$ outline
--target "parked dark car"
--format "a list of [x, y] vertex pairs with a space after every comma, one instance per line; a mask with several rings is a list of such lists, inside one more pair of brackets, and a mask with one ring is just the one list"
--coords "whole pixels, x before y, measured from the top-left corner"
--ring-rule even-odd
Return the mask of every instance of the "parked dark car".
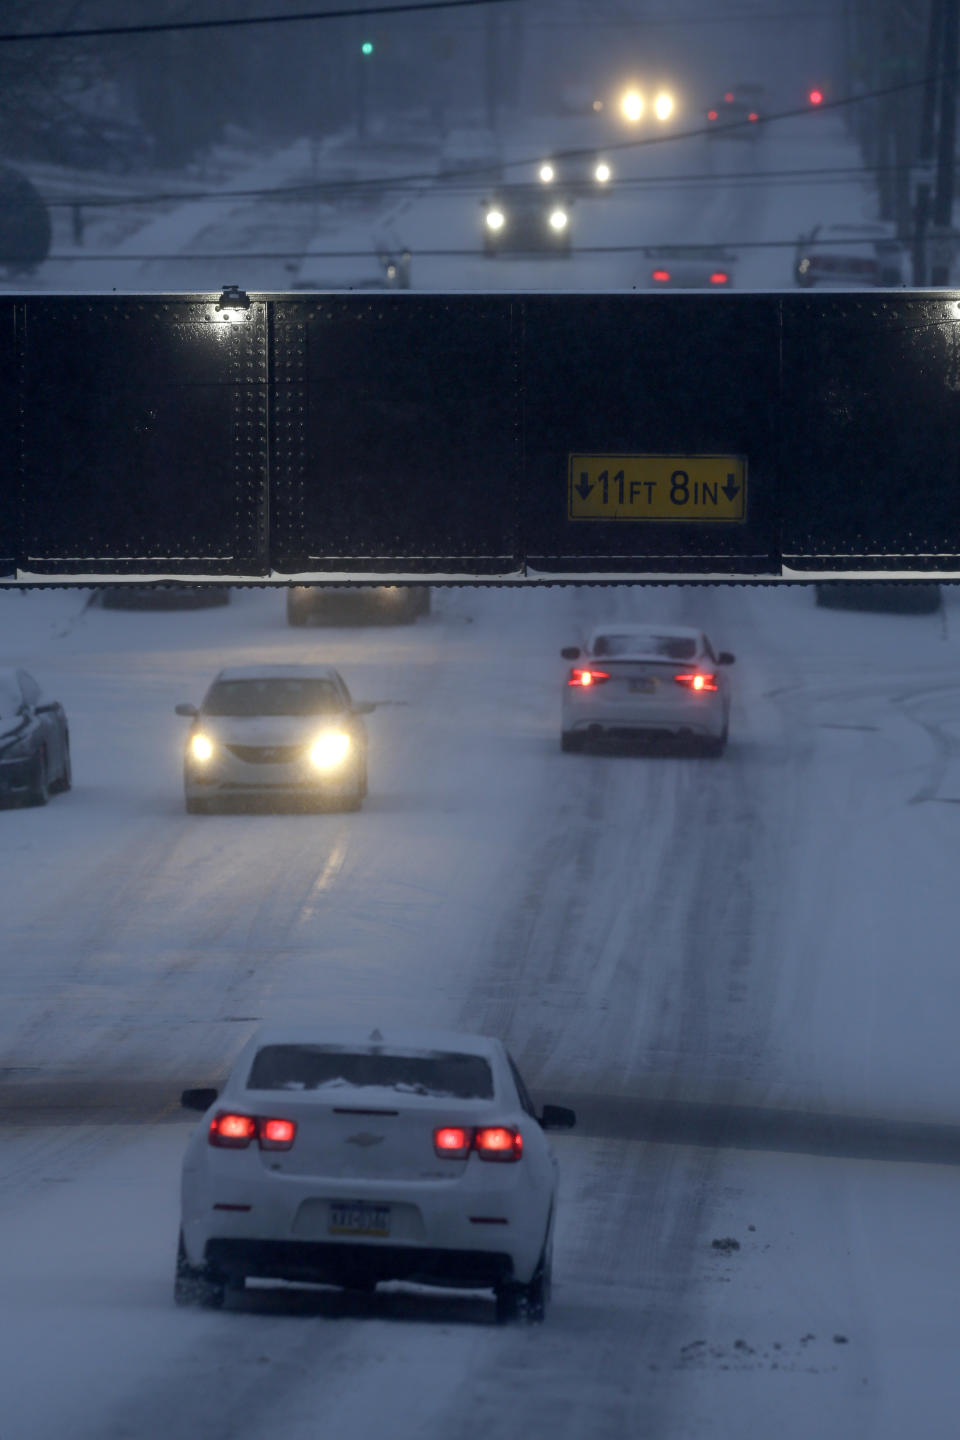
[[199, 585], [118, 585], [103, 588], [101, 599], [102, 608], [143, 609], [183, 609], [202, 608], [227, 604], [230, 598], [229, 587], [217, 584]]
[[430, 609], [430, 587], [426, 585], [344, 586], [323, 584], [310, 586], [291, 586], [286, 593], [287, 620], [289, 625], [304, 626], [312, 619], [329, 624], [389, 624], [412, 623], [420, 616], [428, 614]]
[[45, 805], [51, 793], [68, 791], [71, 787], [71, 769], [68, 726], [65, 712], [59, 702], [47, 698], [34, 678], [22, 669], [1, 669], [0, 674], [0, 800], [10, 798], [23, 800], [32, 805]]
[[815, 598], [817, 606], [901, 613], [933, 613], [940, 609], [943, 600], [940, 583], [875, 581], [818, 582], [815, 586]]

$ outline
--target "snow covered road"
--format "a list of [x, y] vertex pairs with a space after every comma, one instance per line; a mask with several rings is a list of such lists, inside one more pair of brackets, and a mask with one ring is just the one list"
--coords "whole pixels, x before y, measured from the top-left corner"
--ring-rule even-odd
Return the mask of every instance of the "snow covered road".
[[[434, 615], [411, 629], [288, 630], [278, 593], [239, 590], [224, 610], [160, 614], [85, 609], [77, 593], [0, 594], [1, 663], [26, 663], [65, 704], [72, 726], [75, 790], [43, 810], [0, 810], [2, 985], [0, 1077], [4, 1437], [290, 1436], [613, 1437], [893, 1437], [951, 1434], [956, 1410], [955, 1098], [958, 1088], [955, 864], [958, 636], [952, 595], [942, 618], [817, 611], [808, 589], [611, 589], [438, 591]], [[258, 1019], [295, 1012], [362, 1020], [441, 1023], [498, 1034], [509, 1043], [538, 1097], [579, 1105], [581, 1128], [556, 1140], [563, 1178], [554, 1309], [542, 1331], [498, 1330], [487, 1297], [388, 1289], [369, 1299], [278, 1287], [251, 1290], [222, 1315], [176, 1311], [171, 1298], [179, 1158], [189, 1124], [175, 1107], [181, 1086], [216, 1082]], [[360, 698], [388, 702], [371, 717], [371, 795], [360, 815], [184, 815], [180, 798], [177, 701], [195, 700], [218, 665], [262, 659], [330, 660]], [[647, 755], [561, 755], [557, 740], [560, 647], [607, 614], [703, 620], [716, 644], [736, 651], [734, 729], [723, 761]]]

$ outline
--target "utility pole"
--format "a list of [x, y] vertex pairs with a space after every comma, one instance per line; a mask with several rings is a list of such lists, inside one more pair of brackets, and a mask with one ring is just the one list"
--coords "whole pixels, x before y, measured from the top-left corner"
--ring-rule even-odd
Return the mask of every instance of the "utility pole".
[[485, 38], [485, 53], [484, 90], [486, 121], [488, 128], [496, 132], [497, 126], [499, 71], [499, 16], [495, 8], [487, 7]]
[[941, 47], [944, 15], [943, 0], [930, 0], [928, 36], [925, 67], [926, 81], [923, 93], [917, 160], [919, 169], [919, 177], [916, 194], [913, 257], [913, 286], [922, 287], [928, 283], [927, 247], [927, 230], [929, 223], [936, 127], [938, 90], [937, 71]]
[[954, 185], [957, 87], [958, 39], [960, 35], [960, 0], [941, 0], [944, 5], [943, 34], [936, 181], [933, 218], [941, 243], [931, 265], [931, 283], [935, 286], [949, 285]]

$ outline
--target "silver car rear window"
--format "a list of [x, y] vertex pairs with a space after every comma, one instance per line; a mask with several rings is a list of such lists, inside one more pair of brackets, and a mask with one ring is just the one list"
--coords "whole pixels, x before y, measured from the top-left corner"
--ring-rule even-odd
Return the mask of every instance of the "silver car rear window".
[[254, 1057], [246, 1087], [255, 1090], [311, 1091], [326, 1089], [374, 1087], [392, 1089], [403, 1094], [471, 1099], [493, 1099], [493, 1075], [488, 1061], [479, 1055], [438, 1051], [385, 1051], [375, 1047], [350, 1049], [324, 1045], [280, 1045], [262, 1047]]
[[693, 638], [664, 635], [647, 634], [643, 635], [610, 633], [595, 637], [593, 655], [608, 657], [661, 657], [672, 660], [689, 660], [695, 658], [697, 651], [697, 642]]

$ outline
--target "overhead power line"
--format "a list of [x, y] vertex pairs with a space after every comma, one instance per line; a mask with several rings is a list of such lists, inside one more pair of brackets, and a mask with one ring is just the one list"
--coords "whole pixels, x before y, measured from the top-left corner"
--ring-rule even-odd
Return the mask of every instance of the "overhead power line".
[[438, 11], [472, 9], [482, 6], [524, 3], [524, 0], [404, 0], [396, 5], [369, 5], [352, 8], [328, 9], [302, 12], [216, 19], [171, 21], [144, 23], [128, 26], [115, 25], [67, 29], [0, 33], [0, 43], [41, 42], [190, 32], [309, 22], [363, 18]]
[[[491, 190], [489, 185], [476, 183], [446, 184], [438, 192], [417, 187], [402, 179], [386, 181], [310, 181], [282, 187], [203, 191], [178, 191], [106, 196], [77, 195], [44, 200], [49, 209], [108, 209], [215, 200], [232, 203], [238, 200], [266, 200], [281, 203], [293, 200], [311, 201], [319, 197], [372, 188], [378, 193], [434, 194], [476, 196]], [[575, 186], [544, 186], [545, 198], [552, 191], [563, 197], [575, 190], [574, 198], [601, 198], [608, 192], [655, 189], [713, 188], [730, 184], [802, 183], [806, 181], [845, 183], [852, 179], [912, 170], [912, 166], [860, 164], [855, 166], [813, 167], [790, 169], [694, 172], [655, 176], [623, 177], [612, 179], [601, 186], [583, 182]]]

